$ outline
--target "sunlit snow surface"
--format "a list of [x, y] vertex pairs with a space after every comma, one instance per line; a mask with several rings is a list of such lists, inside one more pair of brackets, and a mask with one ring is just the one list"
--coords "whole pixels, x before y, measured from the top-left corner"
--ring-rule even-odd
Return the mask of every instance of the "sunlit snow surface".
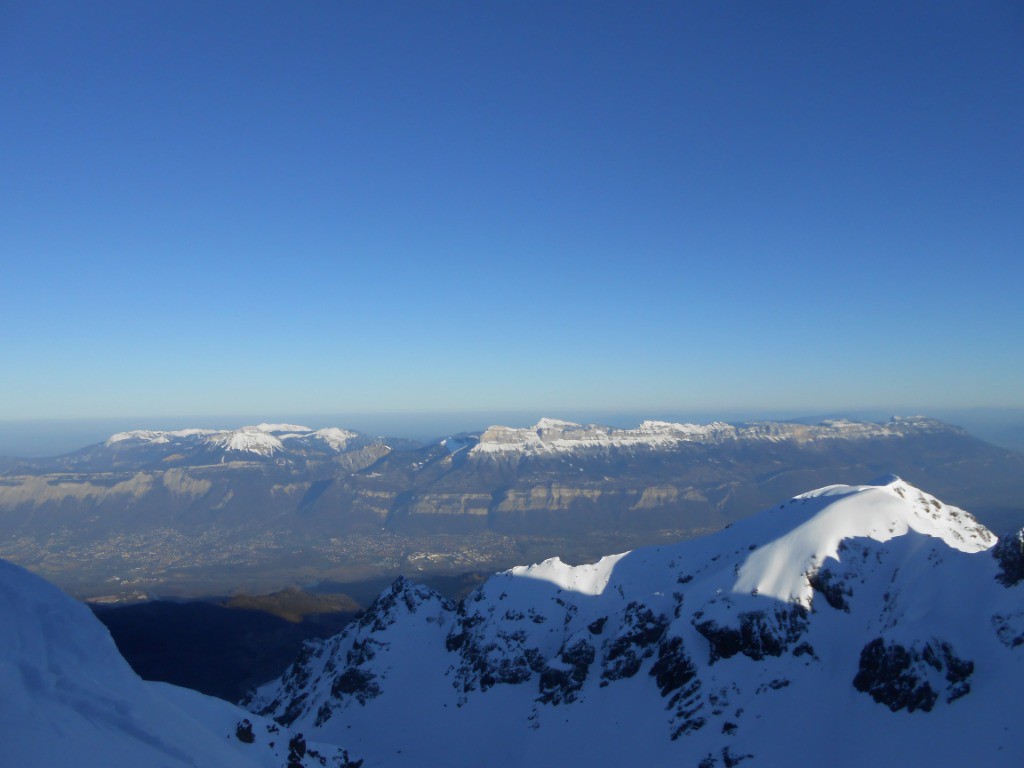
[[173, 444], [184, 446], [197, 445], [220, 450], [228, 454], [252, 454], [265, 457], [271, 457], [285, 449], [282, 440], [308, 444], [313, 443], [337, 452], [343, 452], [350, 442], [359, 437], [358, 433], [335, 427], [331, 427], [314, 430], [306, 426], [283, 423], [261, 423], [232, 430], [203, 429], [195, 428], [176, 430], [137, 430], [118, 433], [108, 438], [104, 444], [108, 447], [127, 445], [164, 445]]
[[[731, 591], [754, 593], [810, 607], [813, 593], [807, 575], [822, 565], [827, 558], [839, 561], [838, 547], [843, 540], [863, 537], [883, 542], [912, 531], [941, 539], [947, 546], [966, 552], [980, 552], [994, 545], [997, 538], [963, 510], [950, 506], [894, 477], [885, 477], [875, 484], [857, 486], [833, 485], [797, 496], [789, 503], [768, 510], [740, 525], [755, 541], [768, 542], [746, 555]], [[613, 570], [628, 553], [603, 558], [595, 564], [567, 565], [556, 557], [535, 565], [514, 567], [510, 572], [513, 576], [547, 581], [565, 590], [590, 595], [601, 594], [611, 579]]]
[[229, 451], [254, 453], [260, 455], [270, 455], [283, 449], [282, 441], [272, 434], [257, 428], [243, 428], [214, 436], [208, 439], [209, 444]]
[[198, 436], [216, 435], [220, 430], [192, 428], [166, 431], [152, 430], [136, 430], [114, 434], [106, 440], [105, 444], [109, 446], [120, 442], [133, 441], [145, 443], [162, 444], [169, 442], [174, 438], [188, 438]]
[[551, 418], [542, 418], [533, 427], [519, 428], [492, 426], [484, 431], [471, 453], [482, 458], [489, 455], [562, 453], [580, 450], [637, 448], [654, 449], [670, 448], [685, 443], [721, 443], [738, 440], [775, 441], [789, 440], [801, 443], [820, 440], [881, 438], [900, 436], [909, 432], [932, 429], [936, 423], [921, 417], [897, 418], [885, 424], [854, 422], [843, 419], [827, 420], [817, 425], [769, 422], [755, 422], [738, 426], [722, 422], [713, 422], [705, 425], [647, 420], [634, 429], [622, 429], [593, 424], [587, 425]]
[[516, 577], [541, 580], [556, 585], [562, 589], [587, 595], [600, 595], [607, 585], [616, 563], [626, 555], [620, 554], [605, 557], [595, 564], [585, 564], [574, 566], [565, 564], [557, 557], [546, 560], [539, 564], [515, 567], [510, 570], [509, 574]]
[[994, 545], [997, 539], [963, 510], [943, 504], [933, 497], [894, 477], [881, 479], [878, 485], [858, 486], [834, 485], [795, 497], [791, 503], [762, 513], [757, 519], [766, 533], [780, 527], [788, 531], [750, 554], [741, 567], [733, 591], [752, 592], [786, 601], [797, 601], [810, 608], [813, 592], [806, 574], [821, 566], [828, 557], [839, 561], [838, 546], [845, 539], [869, 538], [882, 543], [912, 531], [941, 539], [948, 546], [964, 552], [980, 552]]

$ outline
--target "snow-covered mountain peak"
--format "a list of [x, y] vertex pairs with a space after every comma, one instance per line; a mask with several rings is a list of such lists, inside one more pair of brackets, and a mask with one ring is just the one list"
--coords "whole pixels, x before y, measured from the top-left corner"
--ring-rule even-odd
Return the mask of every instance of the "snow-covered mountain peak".
[[224, 433], [219, 433], [208, 438], [207, 442], [210, 446], [232, 452], [252, 453], [263, 456], [272, 456], [275, 452], [283, 450], [283, 445], [280, 439], [269, 432], [256, 427], [250, 426]]
[[290, 442], [302, 451], [341, 453], [349, 449], [352, 442], [361, 436], [356, 432], [336, 427], [313, 429], [307, 426], [284, 423], [262, 423], [229, 430], [193, 428], [174, 430], [135, 430], [117, 433], [109, 437], [102, 445], [106, 448], [113, 448], [125, 455], [135, 449], [163, 451], [168, 454], [187, 454], [189, 450], [197, 450], [208, 459], [208, 450], [253, 454], [264, 457], [271, 457], [285, 450], [284, 440]]
[[565, 563], [557, 556], [534, 565], [514, 567], [508, 571], [509, 575], [518, 578], [538, 580], [551, 583], [566, 591], [589, 595], [600, 595], [606, 588], [616, 565], [627, 553], [603, 557], [597, 563], [572, 566]]
[[330, 427], [308, 432], [302, 435], [283, 435], [281, 439], [299, 437], [318, 442], [335, 451], [340, 452], [344, 450], [351, 441], [359, 437], [358, 433], [335, 427]]
[[109, 437], [104, 444], [109, 447], [119, 443], [130, 442], [148, 444], [163, 444], [168, 443], [175, 439], [183, 439], [206, 436], [219, 433], [221, 430], [192, 428], [177, 430], [134, 430], [117, 433]]
[[828, 559], [840, 561], [839, 547], [845, 539], [866, 538], [882, 542], [914, 532], [939, 539], [951, 548], [968, 553], [980, 552], [993, 546], [998, 539], [965, 511], [945, 504], [893, 475], [886, 475], [874, 484], [856, 486], [832, 485], [797, 496], [793, 500], [738, 525], [757, 545], [740, 567], [733, 591], [773, 597], [782, 601], [810, 606], [814, 592], [808, 577]]
[[554, 430], [577, 429], [582, 427], [577, 423], [548, 417], [543, 417], [532, 427], [533, 431], [538, 432], [545, 430]]

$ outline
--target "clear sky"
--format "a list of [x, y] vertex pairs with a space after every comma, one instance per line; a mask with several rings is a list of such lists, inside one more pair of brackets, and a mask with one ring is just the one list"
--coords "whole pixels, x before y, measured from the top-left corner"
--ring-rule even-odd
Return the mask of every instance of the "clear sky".
[[658, 413], [730, 409], [1024, 406], [1024, 7], [1018, 2], [277, 2], [4, 2], [0, 16], [0, 418], [176, 417], [193, 414], [540, 410], [553, 416], [589, 408]]

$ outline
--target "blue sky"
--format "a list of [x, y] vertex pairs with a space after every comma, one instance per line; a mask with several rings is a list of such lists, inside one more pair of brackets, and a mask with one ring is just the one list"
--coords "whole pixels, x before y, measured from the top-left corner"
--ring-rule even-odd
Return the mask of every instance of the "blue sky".
[[205, 414], [612, 410], [657, 413], [748, 409], [818, 411], [860, 408], [1024, 407], [1024, 11], [1019, 3], [671, 3], [537, 2], [87, 3], [5, 2], [0, 7], [0, 419], [169, 418]]

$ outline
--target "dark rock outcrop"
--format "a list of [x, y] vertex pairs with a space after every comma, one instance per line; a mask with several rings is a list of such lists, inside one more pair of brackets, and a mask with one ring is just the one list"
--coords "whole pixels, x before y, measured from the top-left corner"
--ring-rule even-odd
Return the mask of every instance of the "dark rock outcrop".
[[876, 702], [884, 704], [894, 712], [905, 708], [909, 713], [918, 710], [930, 712], [943, 693], [948, 704], [970, 692], [969, 679], [974, 670], [974, 662], [958, 657], [949, 643], [935, 641], [927, 643], [921, 648], [914, 647], [908, 648], [896, 643], [888, 643], [880, 637], [865, 645], [861, 652], [858, 672], [853, 681], [854, 687], [861, 692], [868, 693]]

